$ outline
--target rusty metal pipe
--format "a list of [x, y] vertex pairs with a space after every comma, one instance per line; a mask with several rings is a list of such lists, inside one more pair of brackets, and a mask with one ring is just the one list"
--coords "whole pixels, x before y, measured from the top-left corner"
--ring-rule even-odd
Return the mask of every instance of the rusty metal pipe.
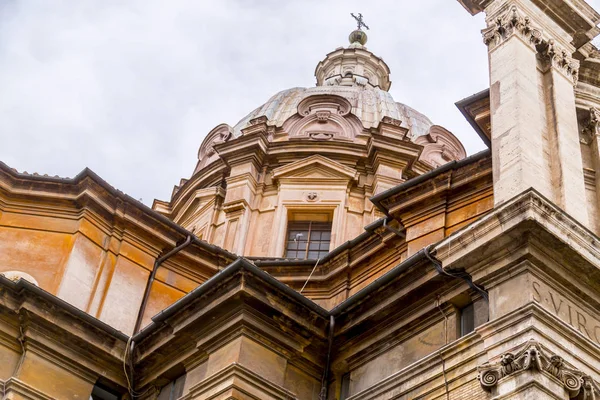
[[156, 259], [152, 270], [147, 282], [141, 306], [140, 307], [132, 336], [136, 334], [140, 329], [143, 317], [149, 298], [151, 287], [155, 278], [158, 268], [162, 263], [172, 256], [176, 254], [191, 244], [193, 238], [189, 234], [183, 244], [177, 246], [168, 252], [164, 255]]

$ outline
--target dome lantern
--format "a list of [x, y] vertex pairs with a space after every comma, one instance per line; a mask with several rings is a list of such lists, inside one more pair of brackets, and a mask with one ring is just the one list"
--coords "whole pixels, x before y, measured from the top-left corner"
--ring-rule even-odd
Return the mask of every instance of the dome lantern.
[[339, 48], [326, 55], [325, 59], [318, 64], [315, 71], [315, 75], [317, 79], [317, 86], [355, 86], [367, 88], [378, 88], [385, 91], [389, 90], [391, 83], [389, 78], [390, 72], [389, 68], [383, 60], [366, 49], [367, 35], [361, 28], [370, 29], [363, 21], [362, 13], [357, 16], [350, 14], [357, 20], [357, 29], [351, 32], [349, 36], [350, 45], [346, 48]]

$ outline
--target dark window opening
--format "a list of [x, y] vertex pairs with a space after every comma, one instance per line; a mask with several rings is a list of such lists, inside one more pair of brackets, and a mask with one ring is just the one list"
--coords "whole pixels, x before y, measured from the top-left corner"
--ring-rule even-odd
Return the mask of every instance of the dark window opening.
[[344, 374], [341, 379], [341, 383], [340, 400], [344, 400], [350, 396], [350, 381], [351, 381], [350, 377], [350, 373], [348, 372], [348, 373]]
[[179, 398], [183, 395], [183, 390], [184, 388], [186, 375], [182, 375], [161, 388], [161, 390], [156, 400], [175, 400]]
[[473, 303], [471, 303], [460, 310], [460, 335], [461, 337], [473, 331], [475, 327], [475, 318], [474, 307]]
[[113, 391], [97, 383], [93, 388], [92, 392], [90, 396], [89, 400], [120, 400], [121, 398], [120, 394], [116, 393]]
[[331, 222], [301, 221], [291, 221], [288, 225], [287, 238], [285, 256], [286, 258], [307, 259], [318, 259], [324, 257], [329, 251], [331, 239], [331, 230], [332, 226]]

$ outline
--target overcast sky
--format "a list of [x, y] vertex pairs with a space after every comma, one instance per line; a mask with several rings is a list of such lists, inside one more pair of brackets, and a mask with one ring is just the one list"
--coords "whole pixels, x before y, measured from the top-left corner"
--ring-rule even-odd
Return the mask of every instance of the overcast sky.
[[348, 44], [347, 37], [356, 25], [349, 14], [362, 12], [369, 27], [367, 48], [385, 60], [392, 72], [391, 93], [395, 100], [409, 105], [457, 135], [471, 155], [485, 147], [453, 103], [488, 87], [487, 56], [479, 31], [484, 27], [483, 15], [472, 17], [456, 1], [442, 0], [338, 0], [283, 1], [279, 0], [213, 0], [1, 0], [0, 11], [0, 160], [21, 171], [72, 177], [87, 166], [117, 188], [151, 205], [153, 198], [167, 199], [180, 178], [190, 176], [196, 163], [197, 150], [207, 132], [222, 122], [232, 125], [280, 90], [297, 86], [314, 86], [314, 67], [329, 51]]

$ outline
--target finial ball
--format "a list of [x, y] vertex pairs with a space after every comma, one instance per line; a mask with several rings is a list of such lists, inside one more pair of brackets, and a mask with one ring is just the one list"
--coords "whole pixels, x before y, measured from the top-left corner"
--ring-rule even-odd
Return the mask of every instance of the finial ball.
[[367, 41], [367, 35], [364, 31], [356, 29], [349, 36], [349, 40], [351, 44], [353, 44], [357, 42], [361, 44], [361, 45], [365, 45]]

